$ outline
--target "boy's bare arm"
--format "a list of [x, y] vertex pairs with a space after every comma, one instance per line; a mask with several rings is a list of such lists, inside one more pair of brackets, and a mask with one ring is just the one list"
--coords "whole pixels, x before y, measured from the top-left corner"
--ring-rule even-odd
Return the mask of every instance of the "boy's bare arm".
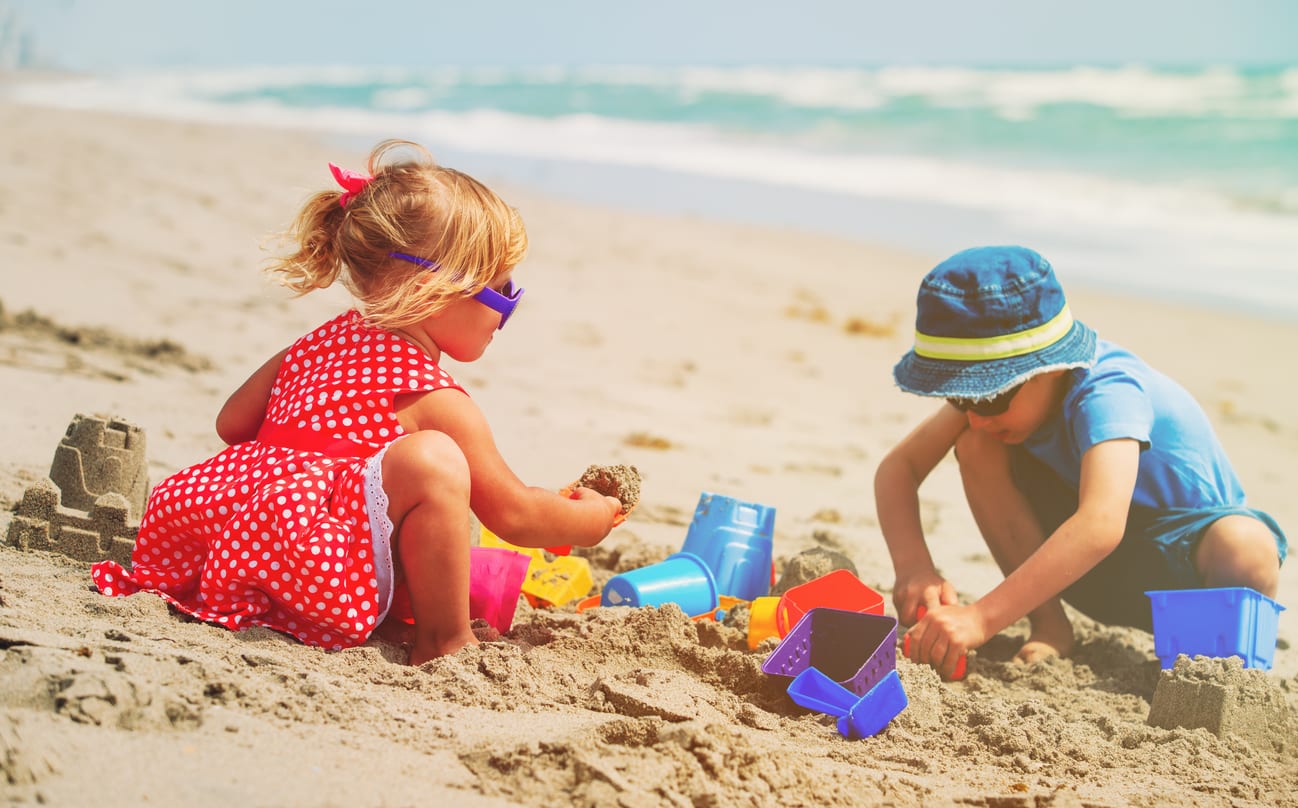
[[1121, 540], [1135, 482], [1139, 456], [1139, 444], [1132, 440], [1115, 440], [1096, 445], [1083, 456], [1078, 509], [1032, 555], [1000, 584], [972, 605], [932, 609], [908, 634], [912, 660], [933, 665], [944, 678], [952, 678], [962, 656], [1064, 590], [1103, 559]]
[[982, 620], [986, 638], [994, 635], [1074, 583], [1116, 548], [1122, 538], [1137, 476], [1140, 449], [1137, 440], [1121, 439], [1100, 443], [1088, 450], [1082, 458], [1078, 509], [1016, 570], [974, 605]]
[[937, 412], [926, 419], [894, 447], [880, 463], [875, 476], [875, 494], [877, 515], [893, 564], [899, 586], [893, 593], [903, 623], [913, 622], [916, 605], [937, 605], [921, 603], [925, 598], [921, 593], [906, 591], [908, 581], [923, 588], [940, 587], [942, 581], [937, 575], [923, 534], [919, 508], [918, 488], [939, 462], [949, 453], [957, 438], [968, 426], [965, 416], [944, 403]]

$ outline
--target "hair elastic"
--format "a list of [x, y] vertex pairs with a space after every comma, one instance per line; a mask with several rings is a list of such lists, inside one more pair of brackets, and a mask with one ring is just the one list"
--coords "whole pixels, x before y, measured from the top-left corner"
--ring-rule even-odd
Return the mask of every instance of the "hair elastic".
[[348, 202], [362, 191], [375, 178], [340, 167], [332, 163], [328, 163], [330, 170], [337, 182], [344, 190], [339, 199], [340, 206], [345, 208]]

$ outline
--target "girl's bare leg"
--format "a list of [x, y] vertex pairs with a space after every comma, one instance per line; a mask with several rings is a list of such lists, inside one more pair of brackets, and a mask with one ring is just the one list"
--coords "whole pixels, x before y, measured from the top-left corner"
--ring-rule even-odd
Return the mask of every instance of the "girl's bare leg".
[[[977, 430], [967, 430], [957, 441], [955, 448], [963, 485], [972, 513], [993, 557], [1004, 574], [1011, 573], [1042, 545], [1046, 537], [1026, 498], [1014, 484], [1010, 466], [1009, 447]], [[1060, 599], [1055, 596], [1027, 615], [1030, 625], [1030, 636], [1016, 655], [1017, 660], [1030, 662], [1050, 656], [1070, 654], [1074, 644], [1073, 628]]]
[[389, 499], [389, 515], [394, 527], [394, 552], [408, 586], [415, 622], [409, 664], [416, 665], [437, 657], [453, 653], [477, 641], [469, 626], [470, 480], [467, 462], [455, 441], [442, 433], [422, 431], [404, 437], [390, 445], [383, 458], [383, 485]]

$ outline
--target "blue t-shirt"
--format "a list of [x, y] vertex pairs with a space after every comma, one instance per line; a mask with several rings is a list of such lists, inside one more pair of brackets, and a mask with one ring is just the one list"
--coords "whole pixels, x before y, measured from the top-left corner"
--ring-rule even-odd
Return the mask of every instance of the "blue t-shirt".
[[1141, 445], [1138, 476], [1132, 503], [1161, 510], [1245, 505], [1245, 493], [1203, 410], [1185, 389], [1126, 350], [1107, 341], [1099, 339], [1096, 363], [1090, 368], [1074, 369], [1072, 383], [1064, 398], [1061, 409], [1024, 442], [1024, 448], [1055, 471], [1076, 490], [1079, 486], [1082, 455], [1091, 447], [1108, 439], [1136, 439]]

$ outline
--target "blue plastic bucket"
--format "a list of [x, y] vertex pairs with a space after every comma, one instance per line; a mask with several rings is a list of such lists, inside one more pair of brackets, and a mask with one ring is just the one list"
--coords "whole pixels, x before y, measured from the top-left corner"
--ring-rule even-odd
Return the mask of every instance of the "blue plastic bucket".
[[674, 602], [688, 615], [694, 616], [711, 612], [719, 607], [719, 597], [716, 583], [707, 565], [695, 555], [682, 552], [671, 555], [663, 561], [613, 576], [603, 587], [601, 599], [601, 606], [658, 606]]
[[1163, 669], [1172, 668], [1178, 655], [1217, 657], [1240, 656], [1248, 668], [1271, 669], [1276, 648], [1279, 612], [1285, 608], [1272, 599], [1250, 588], [1241, 587], [1181, 590], [1153, 590], [1145, 593], [1151, 600], [1155, 655], [1159, 657]]

